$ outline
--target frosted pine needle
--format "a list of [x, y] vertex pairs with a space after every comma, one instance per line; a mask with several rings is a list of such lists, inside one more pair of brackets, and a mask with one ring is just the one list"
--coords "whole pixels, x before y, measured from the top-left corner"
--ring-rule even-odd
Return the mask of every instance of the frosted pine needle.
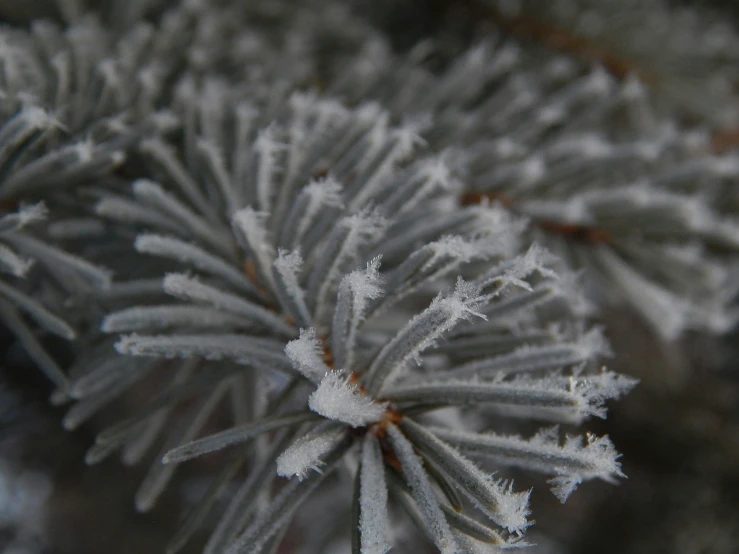
[[[577, 321], [580, 310], [569, 309], [571, 286], [558, 281], [555, 258], [538, 245], [517, 256], [520, 245], [541, 230], [526, 227], [555, 204], [519, 209], [504, 197], [460, 205], [461, 188], [485, 182], [522, 183], [522, 197], [540, 191], [554, 157], [566, 155], [557, 148], [510, 166], [466, 172], [484, 158], [475, 140], [459, 142], [476, 156], [460, 161], [452, 151], [439, 160], [425, 146], [439, 146], [437, 132], [460, 138], [454, 114], [442, 111], [438, 124], [396, 123], [404, 100], [349, 106], [315, 93], [296, 92], [315, 68], [301, 56], [299, 39], [286, 50], [266, 47], [261, 33], [241, 45], [241, 55], [255, 64], [248, 76], [239, 68], [229, 75], [244, 81], [234, 87], [219, 73], [236, 64], [227, 49], [232, 10], [216, 8], [209, 27], [198, 22], [209, 11], [198, 2], [166, 19], [166, 44], [154, 43], [162, 51], [176, 50], [181, 36], [194, 38], [185, 66], [192, 71], [173, 83], [164, 67], [139, 76], [148, 87], [135, 113], [152, 125], [140, 129], [121, 116], [113, 130], [137, 129], [136, 140], [121, 139], [129, 165], [109, 183], [96, 177], [88, 190], [103, 231], [116, 236], [114, 252], [94, 240], [85, 246], [86, 256], [113, 262], [117, 280], [96, 299], [108, 315], [88, 338], [94, 352], [77, 360], [72, 371], [74, 401], [66, 422], [77, 425], [145, 378], [167, 386], [145, 387], [130, 415], [102, 430], [86, 459], [93, 464], [120, 450], [128, 461], [141, 460], [162, 432], [169, 435], [162, 458], [168, 469], [153, 468], [138, 495], [140, 509], [153, 508], [177, 464], [222, 450], [223, 466], [169, 550], [174, 553], [208, 514], [230, 482], [245, 477], [206, 547], [206, 552], [274, 552], [287, 532], [291, 519], [320, 487], [342, 486], [347, 472], [355, 473], [354, 518], [360, 552], [382, 554], [392, 545], [388, 514], [397, 501], [441, 552], [457, 552], [476, 541], [511, 547], [528, 528], [528, 494], [490, 476], [500, 466], [517, 464], [492, 455], [479, 467], [455, 441], [445, 429], [429, 428], [428, 412], [454, 405], [479, 415], [577, 423], [605, 414], [605, 401], [626, 391], [634, 383], [594, 369], [608, 349], [599, 334]], [[572, 468], [585, 449], [551, 443], [529, 455], [529, 469], [552, 473], [561, 496], [584, 478], [621, 475], [605, 467]], [[562, 121], [584, 99], [599, 96], [611, 85], [598, 74], [562, 92], [562, 103], [536, 113], [531, 130], [543, 132]], [[460, 89], [447, 73], [413, 109], [435, 111]], [[114, 155], [92, 143], [74, 151], [85, 164], [99, 155], [113, 167]], [[466, 69], [485, 67], [485, 51], [473, 52], [454, 72], [464, 81]], [[172, 112], [166, 122], [148, 116], [164, 96]], [[499, 155], [516, 156], [516, 142], [528, 145], [537, 137], [515, 136]], [[684, 219], [706, 233], [720, 234], [693, 211]], [[583, 215], [597, 203], [584, 197], [566, 212]], [[515, 66], [513, 57], [485, 70], [487, 77]], [[222, 428], [197, 437], [215, 413]], [[600, 161], [610, 153], [605, 142], [587, 155]], [[142, 357], [145, 364], [118, 363], [118, 356]], [[545, 464], [556, 455], [569, 458], [570, 466]], [[170, 434], [179, 417], [191, 423], [178, 434]], [[466, 105], [474, 106], [475, 91], [465, 89]], [[157, 136], [175, 122], [173, 137]], [[146, 176], [124, 186], [129, 173]], [[321, 513], [311, 514], [319, 528], [325, 521]], [[301, 11], [301, 24], [317, 21]]]
[[385, 413], [386, 404], [377, 403], [360, 393], [357, 386], [349, 383], [348, 377], [337, 372], [329, 372], [324, 377], [316, 390], [311, 395], [309, 399], [309, 407], [315, 412], [328, 419], [336, 420], [347, 424], [353, 427], [363, 426], [380, 421]]

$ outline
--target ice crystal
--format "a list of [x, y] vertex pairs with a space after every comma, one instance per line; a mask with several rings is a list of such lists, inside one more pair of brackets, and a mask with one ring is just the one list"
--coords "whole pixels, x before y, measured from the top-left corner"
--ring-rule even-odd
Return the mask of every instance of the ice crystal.
[[[530, 438], [478, 430], [494, 421], [576, 425], [606, 414], [606, 402], [627, 393], [636, 381], [598, 366], [612, 351], [594, 317], [605, 299], [630, 303], [666, 339], [691, 329], [725, 332], [737, 322], [732, 260], [739, 246], [739, 228], [724, 186], [739, 175], [735, 154], [719, 152], [708, 133], [672, 120], [674, 104], [708, 118], [723, 117], [722, 105], [697, 99], [689, 76], [679, 75], [660, 91], [643, 72], [618, 76], [611, 67], [589, 67], [506, 38], [491, 37], [451, 59], [425, 42], [408, 53], [394, 53], [382, 35], [348, 6], [333, 2], [142, 1], [95, 6], [92, 1], [37, 1], [22, 9], [68, 23], [33, 22], [29, 30], [0, 28], [1, 93], [0, 104], [0, 317], [59, 388], [52, 400], [70, 405], [62, 425], [73, 430], [149, 378], [121, 418], [99, 432], [85, 459], [93, 464], [118, 451], [129, 465], [160, 449], [134, 500], [140, 512], [153, 508], [183, 462], [221, 450], [222, 465], [167, 549], [178, 552], [224, 496], [227, 504], [204, 549], [209, 553], [275, 553], [296, 512], [327, 528], [325, 512], [301, 509], [313, 496], [354, 482], [350, 533], [353, 553], [384, 554], [393, 546], [391, 508], [397, 504], [441, 553], [483, 552], [526, 545], [530, 493], [504, 478], [508, 466], [545, 474], [562, 503], [583, 481], [624, 477], [609, 437], [561, 435], [558, 427], [545, 427]], [[695, 59], [724, 63], [715, 45], [734, 44], [729, 30], [705, 40], [676, 15], [677, 26], [659, 32], [689, 37]], [[64, 373], [42, 347], [27, 319], [53, 334], [75, 341], [71, 366]], [[524, 14], [536, 1], [496, 3], [504, 19]], [[720, 98], [726, 83], [716, 81], [705, 98]], [[565, 1], [548, 7], [570, 23]], [[608, 1], [599, 13], [604, 15], [620, 9]], [[607, 36], [609, 29], [590, 29], [595, 37]]]
[[[664, 339], [676, 339], [685, 329], [724, 333], [736, 324], [724, 294], [730, 285], [730, 266], [739, 246], [739, 226], [735, 210], [727, 209], [725, 200], [737, 175], [735, 153], [715, 153], [710, 135], [701, 129], [682, 128], [661, 110], [664, 102], [633, 74], [621, 81], [600, 66], [588, 70], [561, 55], [528, 52], [514, 41], [490, 38], [449, 62], [441, 71], [429, 72], [422, 61], [423, 48], [405, 57], [394, 56], [380, 40], [367, 47], [361, 58], [367, 62], [345, 66], [352, 77], [342, 81], [341, 91], [352, 98], [376, 98], [397, 118], [430, 116], [434, 122], [421, 134], [435, 150], [452, 149], [451, 162], [464, 176], [461, 197], [463, 204], [493, 202], [530, 221], [528, 239], [544, 243], [574, 269], [582, 270], [597, 299], [631, 304]], [[639, 11], [609, 3], [607, 9], [594, 2], [589, 9], [604, 21], [610, 10], [635, 16], [655, 8], [651, 4]], [[402, 89], [381, 88], [380, 83], [402, 79], [406, 82]], [[650, 26], [639, 26], [652, 39]], [[521, 2], [524, 19], [527, 5], [537, 2]], [[724, 106], [722, 102], [711, 101], [710, 108]], [[703, 101], [711, 95], [697, 94], [696, 99]], [[732, 34], [722, 33], [726, 40], [735, 40]], [[575, 13], [586, 17], [587, 10]]]
[[[87, 459], [94, 463], [121, 447], [130, 459], [145, 446], [137, 435], [144, 431], [150, 444], [178, 403], [194, 395], [202, 400], [188, 408], [193, 423], [163, 457], [170, 471], [154, 465], [137, 496], [139, 509], [151, 507], [179, 462], [244, 442], [243, 453], [224, 472], [224, 479], [251, 458], [260, 460], [214, 531], [206, 551], [241, 552], [279, 540], [292, 514], [341, 459], [353, 459], [362, 451], [357, 492], [357, 548], [369, 553], [388, 548], [387, 539], [374, 539], [375, 524], [386, 510], [385, 472], [395, 499], [422, 514], [421, 524], [443, 551], [455, 551], [458, 537], [470, 532], [500, 546], [513, 545], [527, 526], [527, 495], [496, 479], [426, 427], [424, 413], [444, 406], [514, 406], [518, 417], [578, 421], [603, 413], [602, 402], [632, 385], [628, 380], [610, 389], [581, 368], [607, 351], [596, 331], [561, 335], [545, 331], [550, 317], [572, 317], [575, 312], [557, 309], [548, 314], [538, 308], [558, 302], [562, 294], [551, 254], [536, 246], [512, 258], [526, 222], [490, 204], [457, 207], [450, 171], [442, 162], [418, 155], [419, 142], [410, 129], [394, 130], [376, 107], [347, 108], [317, 96], [295, 95], [276, 119], [255, 127], [253, 118], [230, 117], [230, 113], [260, 113], [262, 106], [237, 90], [223, 89], [217, 94], [228, 101], [218, 105], [191, 91], [178, 99], [177, 111], [195, 124], [183, 127], [183, 150], [165, 149], [164, 143], [143, 143], [138, 154], [156, 170], [157, 181], [137, 181], [128, 195], [100, 196], [98, 214], [135, 234], [129, 254], [145, 279], [160, 279], [160, 290], [148, 288], [138, 301], [108, 315], [101, 326], [106, 333], [126, 333], [114, 345], [120, 354], [145, 357], [153, 362], [129, 375], [106, 355], [106, 340], [99, 347], [104, 364], [72, 381], [79, 402], [69, 416], [75, 426], [106, 403], [88, 392], [107, 382], [110, 399], [153, 371], [174, 370], [172, 385], [126, 419], [101, 432]], [[449, 481], [490, 521], [484, 525], [447, 507], [430, 483]], [[227, 401], [233, 407], [234, 427], [192, 440], [215, 405]], [[277, 474], [302, 479], [279, 492], [268, 511], [257, 512], [247, 498], [266, 494]], [[260, 392], [255, 376], [263, 374], [275, 389], [268, 405], [244, 410]], [[221, 488], [210, 490], [190, 519], [201, 521]], [[424, 371], [445, 383], [448, 393], [423, 380]], [[477, 342], [468, 357], [458, 344]], [[180, 546], [190, 532], [183, 530], [172, 543]], [[275, 430], [273, 438], [257, 438]]]

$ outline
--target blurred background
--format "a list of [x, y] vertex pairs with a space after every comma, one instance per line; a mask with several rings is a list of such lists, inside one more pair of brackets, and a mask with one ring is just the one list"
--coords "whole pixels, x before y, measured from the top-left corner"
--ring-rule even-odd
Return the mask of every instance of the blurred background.
[[[588, 428], [597, 434], [609, 434], [623, 456], [622, 463], [627, 479], [615, 485], [592, 481], [580, 487], [562, 506], [543, 482], [525, 474], [517, 475], [518, 486], [535, 486], [531, 505], [537, 521], [530, 538], [539, 545], [530, 552], [546, 554], [626, 553], [726, 554], [739, 553], [739, 333], [717, 338], [690, 334], [673, 343], [664, 343], [628, 310], [613, 310], [606, 314], [607, 332], [617, 354], [609, 367], [640, 379], [642, 383], [626, 398], [609, 406], [608, 420], [592, 422]], [[75, 554], [160, 553], [184, 514], [188, 498], [201, 487], [196, 474], [189, 479], [185, 468], [182, 488], [172, 488], [153, 512], [143, 515], [135, 511], [132, 498], [146, 468], [124, 468], [115, 457], [91, 468], [84, 465], [84, 454], [106, 416], [73, 433], [64, 432], [60, 423], [64, 410], [48, 404], [51, 387], [4, 330], [0, 331], [3, 370], [0, 379], [0, 553]], [[347, 0], [353, 10], [390, 36], [394, 48], [400, 53], [429, 38], [454, 55], [488, 33], [510, 34], [532, 47], [557, 48], [552, 36], [577, 36], [536, 11], [514, 18], [484, 0]], [[0, 18], [22, 26], [40, 15], [56, 19], [65, 15], [52, 0], [0, 0]], [[699, 16], [705, 11], [731, 25], [739, 26], [739, 3], [729, 0], [673, 0]], [[597, 55], [619, 57], [620, 53], [590, 38], [586, 49], [576, 41], [562, 41], [564, 52], [585, 63], [604, 63]], [[628, 63], [637, 66], [652, 59], [650, 52], [629, 53]], [[144, 16], [157, 17], [167, 2], [149, 2], [153, 8], [140, 10]], [[300, 553], [299, 539], [288, 538], [280, 553]], [[66, 353], [62, 344], [50, 346], [62, 359]], [[721, 129], [716, 132], [732, 138], [732, 129]], [[697, 123], [686, 113], [684, 125]], [[187, 552], [198, 552], [197, 542]]]

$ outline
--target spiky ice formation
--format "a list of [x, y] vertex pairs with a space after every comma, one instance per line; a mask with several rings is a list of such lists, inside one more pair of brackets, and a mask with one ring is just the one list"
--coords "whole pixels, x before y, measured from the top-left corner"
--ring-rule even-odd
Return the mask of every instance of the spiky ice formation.
[[[172, 552], [180, 548], [203, 520], [225, 485], [249, 460], [251, 469], [210, 538], [206, 552], [235, 552], [276, 547], [297, 508], [343, 459], [351, 460], [362, 450], [357, 493], [357, 549], [380, 553], [390, 539], [379, 535], [376, 522], [386, 520], [387, 487], [443, 552], [465, 547], [467, 534], [499, 546], [513, 545], [528, 525], [527, 493], [513, 493], [511, 485], [497, 480], [427, 428], [424, 413], [443, 406], [480, 407], [521, 418], [574, 422], [603, 413], [602, 400], [620, 395], [634, 383], [609, 372], [595, 374], [583, 369], [607, 351], [598, 331], [550, 324], [584, 305], [567, 278], [559, 279], [550, 268], [551, 257], [539, 247], [513, 258], [524, 223], [497, 206], [456, 207], [456, 188], [442, 162], [417, 156], [419, 141], [413, 129], [389, 127], [386, 114], [371, 104], [351, 110], [334, 101], [300, 93], [274, 111], [215, 82], [199, 89], [190, 82], [182, 88], [175, 108], [186, 123], [177, 150], [156, 139], [142, 143], [138, 154], [154, 171], [158, 181], [135, 181], [129, 194], [102, 194], [96, 211], [123, 234], [138, 233], [126, 258], [137, 279], [117, 281], [107, 302], [125, 306], [104, 318], [103, 331], [124, 334], [115, 344], [122, 356], [111, 355], [108, 340], [100, 341], [89, 362], [76, 365], [70, 394], [78, 400], [64, 421], [73, 428], [150, 373], [172, 374], [168, 386], [125, 420], [101, 432], [87, 458], [92, 464], [122, 447], [127, 462], [140, 460], [184, 400], [194, 397], [176, 430], [167, 436], [163, 452], [166, 465], [154, 464], [136, 496], [141, 511], [151, 507], [172, 476], [177, 462], [231, 446], [238, 448], [171, 544]], [[452, 499], [488, 518], [484, 525], [438, 498], [433, 481], [459, 489], [467, 500]], [[234, 427], [196, 439], [212, 413], [222, 405], [230, 406]], [[281, 474], [299, 476], [279, 491], [266, 510], [251, 499], [268, 497], [274, 480]], [[572, 480], [619, 475], [613, 470], [582, 472]], [[442, 394], [447, 382], [455, 394]]]
[[[40, 20], [28, 31], [0, 27], [3, 93], [0, 102], [0, 181], [2, 261], [2, 318], [37, 363], [63, 391], [68, 386], [62, 370], [42, 346], [34, 330], [27, 325], [28, 316], [51, 333], [70, 339], [77, 335], [70, 323], [84, 318], [84, 313], [72, 308], [70, 297], [108, 288], [110, 273], [80, 257], [87, 240], [102, 232], [100, 222], [86, 217], [86, 208], [76, 197], [82, 188], [111, 175], [124, 161], [128, 147], [143, 133], [157, 131], [167, 120], [163, 117], [153, 117], [163, 75], [156, 71], [148, 50], [154, 41], [152, 28], [142, 23], [118, 39], [90, 20], [64, 29]], [[82, 239], [68, 251], [68, 239]], [[52, 222], [45, 216], [50, 210], [59, 218]]]
[[[463, 205], [493, 201], [530, 220], [530, 239], [542, 242], [562, 257], [572, 269], [583, 269], [599, 297], [631, 304], [662, 337], [672, 340], [688, 329], [723, 333], [737, 323], [729, 308], [730, 267], [739, 250], [739, 224], [727, 201], [739, 168], [735, 155], [712, 153], [710, 134], [701, 129], [686, 130], [657, 109], [661, 100], [633, 75], [620, 82], [601, 67], [588, 70], [567, 57], [528, 50], [512, 41], [490, 38], [449, 63], [443, 70], [433, 73], [424, 67], [422, 47], [407, 57], [394, 57], [380, 40], [367, 46], [361, 62], [346, 67], [346, 76], [334, 89], [353, 98], [375, 97], [398, 118], [430, 119], [422, 134], [436, 150], [451, 149], [464, 177]], [[382, 85], [389, 82], [404, 82], [402, 89]]]

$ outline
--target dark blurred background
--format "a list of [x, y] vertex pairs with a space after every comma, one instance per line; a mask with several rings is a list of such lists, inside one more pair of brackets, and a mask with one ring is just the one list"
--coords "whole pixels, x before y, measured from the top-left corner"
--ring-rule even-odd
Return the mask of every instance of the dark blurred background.
[[[523, 474], [517, 477], [518, 486], [534, 485], [533, 510], [537, 521], [532, 538], [544, 553], [730, 554], [739, 552], [739, 334], [718, 339], [692, 335], [671, 344], [663, 344], [629, 312], [616, 310], [607, 313], [608, 333], [618, 356], [609, 366], [640, 379], [642, 383], [626, 398], [610, 406], [608, 419], [588, 425], [596, 434], [609, 434], [622, 454], [623, 469], [628, 477], [616, 486], [594, 481], [581, 486], [565, 505], [560, 505], [541, 480]], [[182, 517], [181, 490], [172, 489], [151, 514], [136, 514], [132, 498], [144, 470], [125, 467], [114, 457], [95, 467], [84, 466], [84, 453], [93, 441], [98, 422], [72, 434], [62, 430], [60, 421], [65, 410], [49, 405], [50, 387], [13, 343], [10, 335], [0, 330], [3, 371], [0, 375], [0, 552], [63, 554], [159, 554]], [[400, 52], [428, 37], [456, 49], [493, 30], [509, 31], [496, 25], [484, 2], [472, 0], [366, 0], [357, 4], [375, 24], [385, 29]], [[739, 2], [726, 0], [674, 1], [697, 10], [715, 8], [731, 22], [739, 18]], [[31, 0], [0, 2], [0, 12], [7, 21], [20, 21], [37, 11]], [[41, 0], [33, 0], [51, 17], [58, 15]], [[50, 345], [63, 358], [64, 345]], [[197, 543], [188, 551], [197, 552]]]

